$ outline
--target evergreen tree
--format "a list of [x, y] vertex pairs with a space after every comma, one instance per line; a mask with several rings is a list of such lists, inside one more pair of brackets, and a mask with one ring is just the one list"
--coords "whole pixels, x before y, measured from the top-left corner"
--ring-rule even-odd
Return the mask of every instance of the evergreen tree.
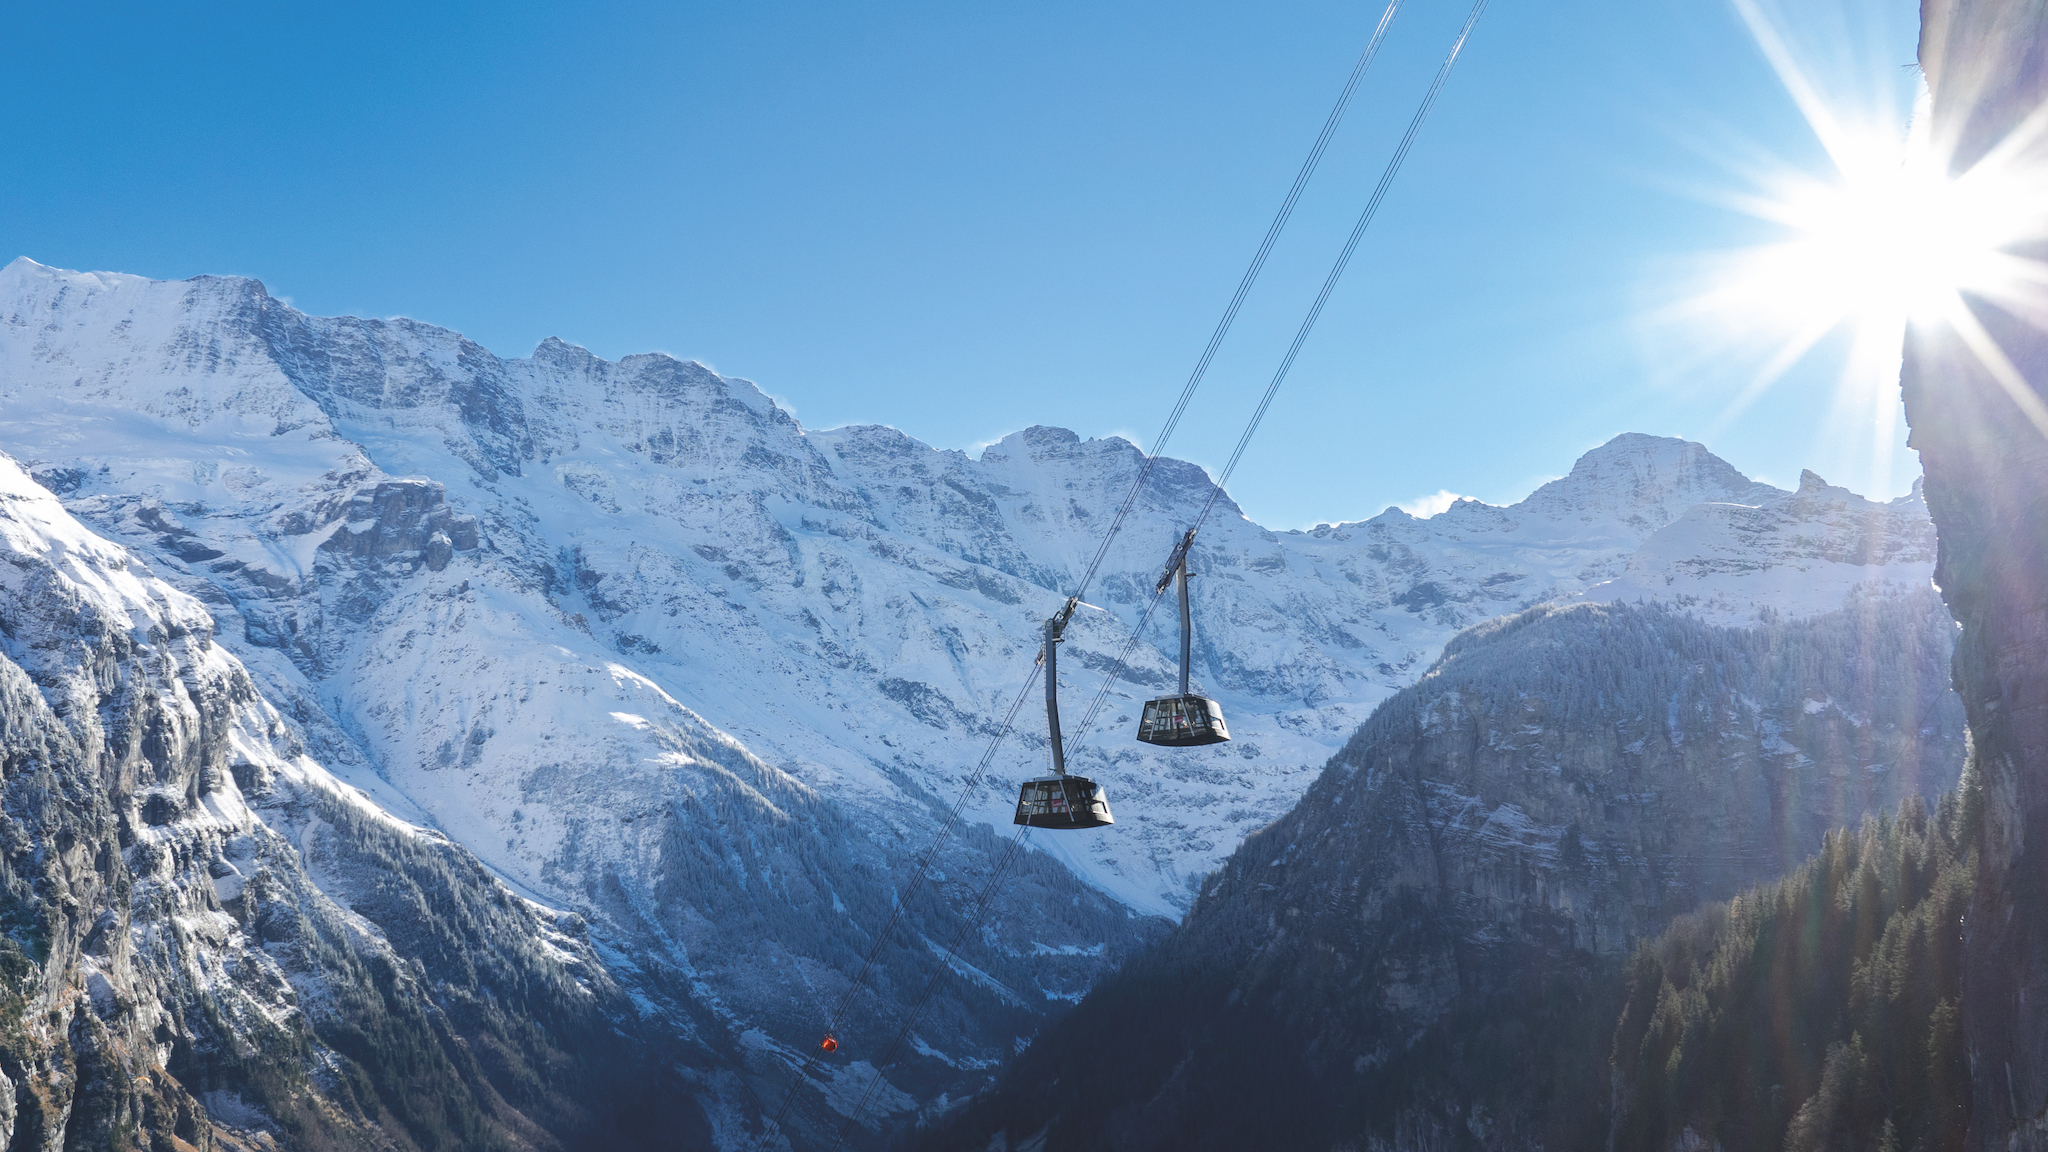
[[1612, 1047], [1618, 1102], [1612, 1129], [1615, 1149], [1665, 1149], [1681, 1141], [1686, 1130], [1728, 1148], [1783, 1148], [1788, 1152], [1847, 1152], [1872, 1148], [1942, 1152], [1960, 1148], [1968, 1117], [1968, 1083], [1956, 1004], [1961, 946], [1960, 920], [1974, 883], [1975, 786], [1967, 776], [1960, 791], [1944, 796], [1932, 812], [1917, 796], [1857, 830], [1830, 833], [1820, 853], [1786, 878], [1680, 920], [1663, 936], [1640, 946], [1628, 967], [1626, 999]]

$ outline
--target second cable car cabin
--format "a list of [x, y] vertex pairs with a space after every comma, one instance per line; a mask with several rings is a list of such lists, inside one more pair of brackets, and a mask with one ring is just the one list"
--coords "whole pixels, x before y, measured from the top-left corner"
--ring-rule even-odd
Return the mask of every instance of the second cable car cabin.
[[1166, 572], [1154, 589], [1162, 593], [1169, 582], [1177, 583], [1180, 619], [1180, 659], [1178, 694], [1151, 700], [1145, 703], [1137, 735], [1138, 741], [1169, 747], [1193, 747], [1225, 742], [1231, 739], [1219, 703], [1190, 692], [1191, 620], [1189, 603], [1187, 557], [1196, 531], [1192, 529], [1185, 534], [1172, 555]]
[[1022, 786], [1014, 823], [1040, 828], [1064, 830], [1098, 827], [1114, 823], [1102, 786], [1085, 778], [1064, 774], [1057, 774], [1050, 777], [1027, 781]]
[[1186, 693], [1157, 699], [1145, 703], [1137, 735], [1139, 741], [1170, 747], [1193, 747], [1225, 742], [1231, 739], [1218, 702]]
[[1066, 773], [1057, 704], [1057, 646], [1061, 641], [1063, 630], [1079, 601], [1075, 597], [1057, 614], [1046, 622], [1042, 657], [1046, 688], [1046, 704], [1053, 769], [1051, 776], [1027, 781], [1021, 786], [1014, 824], [1053, 830], [1071, 830], [1098, 827], [1115, 823], [1103, 787], [1093, 781]]

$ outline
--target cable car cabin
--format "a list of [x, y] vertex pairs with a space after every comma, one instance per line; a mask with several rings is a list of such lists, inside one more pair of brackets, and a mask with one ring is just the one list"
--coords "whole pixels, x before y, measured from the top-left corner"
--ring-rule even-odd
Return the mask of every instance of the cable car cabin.
[[1156, 592], [1163, 593], [1169, 584], [1177, 584], [1180, 622], [1178, 694], [1148, 701], [1144, 707], [1137, 737], [1138, 741], [1169, 747], [1196, 747], [1230, 741], [1219, 703], [1190, 692], [1190, 671], [1192, 630], [1188, 585], [1188, 554], [1196, 533], [1191, 528], [1182, 538], [1170, 558], [1166, 573], [1156, 585]]
[[1050, 777], [1026, 781], [1021, 787], [1014, 823], [1044, 829], [1068, 830], [1098, 827], [1115, 823], [1102, 786], [1088, 779], [1070, 775], [1055, 775]]
[[1226, 742], [1231, 740], [1219, 703], [1196, 695], [1185, 694], [1151, 700], [1145, 704], [1137, 737], [1139, 741], [1170, 747], [1191, 747]]

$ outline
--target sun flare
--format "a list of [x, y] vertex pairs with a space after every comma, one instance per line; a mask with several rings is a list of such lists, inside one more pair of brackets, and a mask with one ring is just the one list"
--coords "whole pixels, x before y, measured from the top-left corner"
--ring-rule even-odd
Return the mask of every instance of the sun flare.
[[[1756, 246], [1709, 255], [1667, 315], [1702, 337], [1710, 361], [1728, 361], [1748, 376], [1726, 401], [1708, 436], [1729, 425], [1824, 344], [1842, 352], [1831, 414], [1818, 435], [1844, 444], [1869, 437], [1850, 455], [1865, 462], [1872, 491], [1890, 484], [1902, 411], [1897, 378], [1909, 325], [1942, 324], [1957, 333], [2032, 422], [2048, 436], [2048, 407], [2022, 382], [1985, 327], [1986, 308], [2048, 329], [2048, 161], [2048, 109], [1960, 165], [1955, 142], [1930, 137], [1925, 83], [1914, 101], [1895, 63], [1856, 49], [1848, 30], [1862, 15], [1842, 7], [1829, 35], [1811, 35], [1815, 7], [1764, 11], [1777, 0], [1732, 0], [1742, 19], [1823, 151], [1822, 164], [1745, 166], [1745, 191], [1705, 195], [1768, 226]], [[1795, 52], [1788, 26], [1808, 32]]]
[[[1827, 340], [1848, 336], [1834, 399], [1837, 434], [1848, 418], [1869, 423], [1871, 484], [1885, 484], [1898, 424], [1898, 365], [1909, 325], [1938, 323], [1953, 327], [2048, 436], [2048, 409], [2004, 378], [2013, 374], [1979, 320], [1985, 306], [2048, 329], [2048, 267], [2039, 257], [2048, 245], [2048, 163], [2041, 159], [2048, 134], [2048, 109], [1966, 164], [1957, 163], [1954, 142], [1930, 138], [1925, 85], [1909, 118], [1895, 82], [1876, 83], [1893, 66], [1828, 51], [1820, 38], [1801, 56], [1759, 0], [1735, 0], [1735, 7], [1826, 155], [1822, 166], [1750, 168], [1747, 192], [1714, 194], [1715, 200], [1768, 225], [1773, 235], [1752, 247], [1707, 257], [1703, 276], [1672, 312], [1685, 323], [1700, 324], [1721, 353], [1753, 366], [1748, 380], [1723, 408], [1715, 426], [1727, 426]], [[1865, 98], [1845, 98], [1843, 92], [1860, 88]]]
[[2023, 239], [2030, 206], [2012, 182], [1951, 179], [1917, 132], [1891, 148], [1871, 141], [1829, 181], [1807, 181], [1787, 189], [1779, 200], [1758, 204], [1757, 214], [1785, 227], [1789, 238], [1743, 255], [1733, 288], [1758, 307], [1771, 310], [1802, 330], [1845, 323], [1894, 325], [1946, 315], [1956, 295], [2009, 296], [2019, 285], [2005, 247]]

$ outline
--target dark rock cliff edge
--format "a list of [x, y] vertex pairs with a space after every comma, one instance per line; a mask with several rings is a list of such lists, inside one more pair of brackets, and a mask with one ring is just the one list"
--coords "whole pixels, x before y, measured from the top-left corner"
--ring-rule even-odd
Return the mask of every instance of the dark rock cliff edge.
[[[1968, 311], [2003, 353], [2012, 371], [1996, 370], [1972, 351], [1965, 334], [1949, 326], [1924, 325], [1908, 334], [1903, 381], [1907, 413], [1926, 474], [1926, 497], [1940, 534], [1938, 581], [1962, 629], [1953, 670], [1966, 707], [1985, 799], [1978, 887], [1965, 927], [1964, 1030], [1974, 1086], [1971, 1149], [2048, 1149], [2048, 917], [2048, 714], [2048, 436], [2022, 413], [2026, 397], [2039, 398], [2048, 375], [2048, 334], [1990, 302], [1971, 298]], [[2048, 4], [2040, 0], [1925, 0], [1920, 58], [1932, 93], [1933, 139], [1952, 150], [1952, 170], [1968, 171], [2013, 134], [2048, 99]], [[2036, 134], [2016, 162], [2038, 165], [2048, 160], [2048, 145]]]

